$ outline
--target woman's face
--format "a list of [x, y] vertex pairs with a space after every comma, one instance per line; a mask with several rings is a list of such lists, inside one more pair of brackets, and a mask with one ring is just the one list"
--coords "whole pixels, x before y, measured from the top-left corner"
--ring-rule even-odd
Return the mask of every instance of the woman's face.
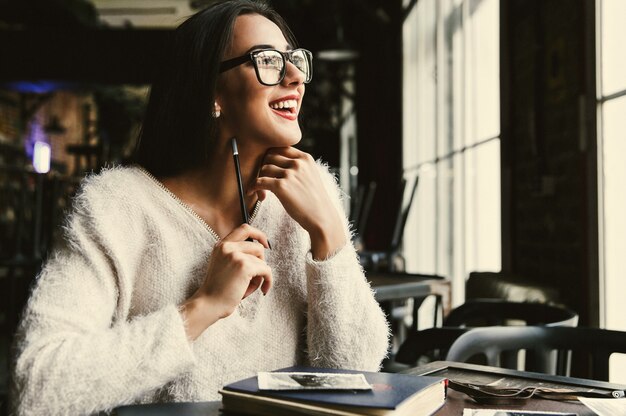
[[[221, 73], [218, 83], [216, 103], [220, 106], [221, 114], [219, 124], [222, 137], [228, 138], [235, 136], [242, 145], [256, 145], [264, 148], [290, 146], [299, 142], [302, 136], [297, 117], [300, 109], [305, 90], [304, 83], [305, 75], [290, 62], [286, 63], [286, 75], [280, 84], [268, 86], [259, 83], [253, 65], [250, 61]], [[288, 43], [278, 26], [266, 18], [255, 14], [239, 16], [235, 21], [232, 46], [225, 53], [224, 60], [244, 55], [256, 49], [273, 48], [283, 52], [293, 48]], [[296, 102], [295, 110], [278, 109], [277, 104], [286, 101]]]

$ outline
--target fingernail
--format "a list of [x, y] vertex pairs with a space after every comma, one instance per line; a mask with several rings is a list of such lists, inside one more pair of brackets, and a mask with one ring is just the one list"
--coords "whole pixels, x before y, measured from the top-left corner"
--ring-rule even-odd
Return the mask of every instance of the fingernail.
[[271, 251], [272, 248], [269, 240], [267, 240], [268, 246]]

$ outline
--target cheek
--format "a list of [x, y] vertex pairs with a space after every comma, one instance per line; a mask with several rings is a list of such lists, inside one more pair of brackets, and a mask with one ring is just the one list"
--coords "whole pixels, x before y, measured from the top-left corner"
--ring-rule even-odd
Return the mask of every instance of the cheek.
[[258, 85], [250, 85], [247, 83], [243, 83], [230, 89], [225, 95], [227, 99], [225, 102], [227, 107], [225, 110], [229, 112], [233, 119], [239, 120], [243, 118], [248, 119], [251, 117], [257, 117], [263, 113], [261, 109], [267, 106], [267, 97], [264, 91], [260, 90]]
[[267, 111], [265, 111], [265, 107], [267, 107], [267, 103], [264, 97], [251, 94], [246, 94], [241, 96], [234, 108], [234, 121], [241, 127], [249, 127], [253, 124], [256, 124], [264, 121], [267, 117]]

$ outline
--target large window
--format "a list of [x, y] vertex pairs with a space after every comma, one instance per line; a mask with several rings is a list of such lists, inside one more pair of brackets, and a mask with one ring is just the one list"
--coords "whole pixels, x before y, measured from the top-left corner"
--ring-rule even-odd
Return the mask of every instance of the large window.
[[[626, 309], [623, 298], [623, 285], [626, 274], [626, 198], [624, 191], [624, 181], [626, 177], [626, 166], [623, 159], [626, 154], [626, 70], [626, 56], [621, 45], [626, 36], [626, 26], [623, 21], [626, 11], [626, 2], [622, 0], [597, 0], [597, 54], [598, 93], [599, 149], [598, 153], [599, 161], [600, 240], [601, 302], [601, 322], [606, 328], [626, 331]], [[611, 358], [611, 381], [626, 382], [626, 357], [622, 354]]]
[[453, 303], [463, 303], [465, 281], [471, 271], [499, 271], [501, 267], [500, 196], [500, 146], [499, 49], [499, 0], [420, 0], [409, 13], [403, 27], [404, 62], [403, 129], [403, 163], [406, 176], [419, 175], [418, 191], [408, 221], [403, 245], [407, 271], [443, 275], [453, 280]]

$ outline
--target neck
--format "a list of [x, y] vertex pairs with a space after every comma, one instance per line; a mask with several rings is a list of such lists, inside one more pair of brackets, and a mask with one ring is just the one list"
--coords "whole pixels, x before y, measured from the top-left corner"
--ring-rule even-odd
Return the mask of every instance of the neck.
[[[222, 239], [236, 227], [242, 223], [242, 219], [237, 178], [230, 139], [220, 141], [213, 150], [213, 154], [207, 166], [192, 170], [176, 177], [162, 180], [164, 184], [175, 194], [194, 209], [198, 215], [206, 221]], [[244, 197], [246, 208], [249, 214], [257, 200], [256, 195], [248, 196], [246, 192], [254, 182], [263, 159], [266, 149], [247, 146], [238, 143], [240, 168], [244, 190]]]
[[[206, 181], [206, 191], [219, 206], [218, 200], [226, 202], [229, 207], [239, 207], [239, 192], [235, 165], [230, 138], [226, 141], [222, 141], [215, 150], [207, 168], [203, 170], [204, 177], [209, 178], [222, 178], [218, 180]], [[250, 196], [246, 195], [246, 191], [251, 187], [255, 180], [263, 159], [266, 149], [254, 148], [238, 142], [238, 157], [246, 205], [250, 210], [256, 201], [256, 196]]]

